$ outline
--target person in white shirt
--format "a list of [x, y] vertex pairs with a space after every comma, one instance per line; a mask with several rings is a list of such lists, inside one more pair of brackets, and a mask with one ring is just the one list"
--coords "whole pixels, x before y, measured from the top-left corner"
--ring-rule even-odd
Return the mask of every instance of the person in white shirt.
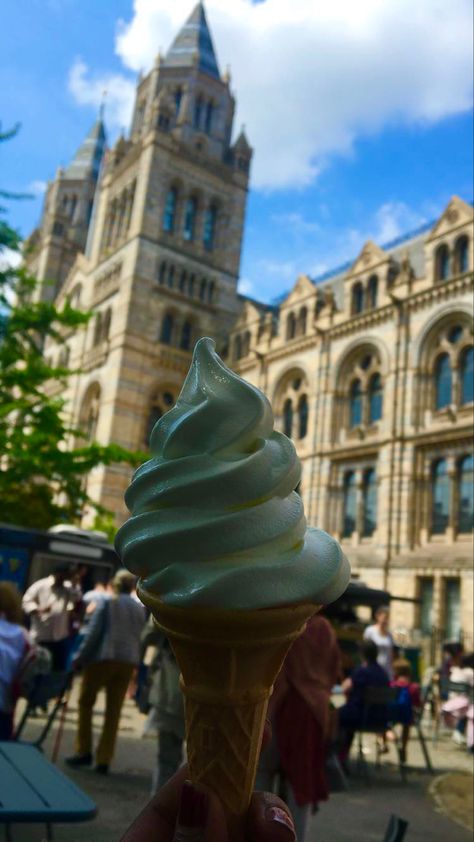
[[388, 606], [380, 606], [375, 613], [375, 623], [366, 628], [363, 635], [364, 640], [370, 640], [377, 646], [378, 652], [377, 662], [385, 671], [389, 679], [392, 680], [394, 676], [393, 671], [393, 659], [394, 643], [393, 638], [389, 630], [390, 612]]
[[56, 671], [65, 671], [69, 652], [70, 640], [70, 616], [74, 606], [82, 600], [82, 592], [79, 586], [68, 580], [75, 574], [70, 565], [63, 565], [56, 566], [53, 574], [37, 581], [26, 590], [23, 599], [23, 609], [30, 618], [31, 623], [30, 634], [34, 642], [46, 648], [50, 651], [52, 659], [52, 669]]

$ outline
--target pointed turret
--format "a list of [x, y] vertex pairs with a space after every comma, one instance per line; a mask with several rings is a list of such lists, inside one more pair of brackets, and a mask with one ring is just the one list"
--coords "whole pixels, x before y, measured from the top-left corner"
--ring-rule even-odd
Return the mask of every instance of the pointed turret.
[[97, 179], [106, 145], [106, 137], [104, 125], [101, 115], [89, 132], [76, 153], [72, 161], [63, 173], [63, 178], [78, 180], [86, 179], [91, 177]]
[[215, 78], [221, 80], [216, 56], [203, 4], [199, 2], [174, 40], [164, 60], [164, 67], [190, 67], [197, 66], [199, 70]]

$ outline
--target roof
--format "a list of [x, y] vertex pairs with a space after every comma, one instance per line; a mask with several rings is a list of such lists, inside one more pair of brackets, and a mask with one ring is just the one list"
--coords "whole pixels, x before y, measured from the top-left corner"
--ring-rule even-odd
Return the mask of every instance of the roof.
[[104, 125], [101, 116], [93, 126], [77, 151], [72, 161], [64, 170], [64, 177], [68, 179], [80, 180], [92, 177], [97, 178], [105, 149], [106, 141], [106, 137]]
[[[422, 277], [424, 273], [424, 246], [426, 235], [435, 225], [435, 219], [415, 229], [380, 246], [388, 257], [392, 257], [396, 261], [400, 261], [407, 252], [416, 277]], [[337, 304], [341, 309], [343, 302], [343, 281], [348, 271], [354, 265], [354, 258], [311, 279], [314, 285], [333, 288]], [[289, 293], [285, 292], [272, 301], [273, 305], [279, 305], [287, 298]]]
[[196, 64], [200, 70], [215, 78], [221, 79], [216, 56], [203, 4], [199, 2], [174, 40], [162, 64], [169, 67], [192, 67]]

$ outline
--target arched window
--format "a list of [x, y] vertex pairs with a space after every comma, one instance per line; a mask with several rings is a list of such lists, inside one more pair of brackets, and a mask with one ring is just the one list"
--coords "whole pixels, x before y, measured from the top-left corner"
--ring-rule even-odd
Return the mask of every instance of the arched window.
[[356, 482], [356, 477], [354, 472], [350, 471], [345, 474], [344, 479], [343, 504], [343, 529], [342, 533], [343, 537], [349, 537], [355, 532], [356, 526], [357, 495]]
[[242, 341], [240, 335], [235, 336], [234, 345], [234, 359], [237, 360], [241, 359], [242, 355]]
[[181, 87], [178, 87], [175, 91], [174, 97], [176, 113], [176, 117], [179, 113], [182, 98], [183, 92]]
[[150, 408], [147, 420], [145, 431], [145, 444], [148, 448], [151, 435], [156, 424], [159, 421], [163, 414], [161, 408], [155, 405]]
[[283, 411], [283, 422], [284, 432], [287, 437], [290, 438], [292, 437], [293, 422], [293, 405], [291, 399], [287, 399], [284, 404]]
[[380, 373], [375, 373], [372, 377], [369, 383], [368, 395], [369, 399], [369, 422], [374, 423], [382, 418], [383, 400], [383, 389]]
[[206, 109], [205, 122], [205, 132], [208, 134], [211, 134], [213, 116], [214, 106], [212, 101], [208, 101]]
[[377, 307], [378, 287], [378, 279], [376, 275], [372, 275], [368, 282], [368, 304], [371, 309], [375, 309]]
[[436, 362], [435, 369], [435, 409], [440, 409], [444, 408], [452, 403], [452, 370], [449, 355], [445, 353], [439, 356]]
[[307, 323], [307, 308], [303, 307], [300, 311], [298, 319], [298, 331], [300, 335], [305, 335], [306, 331]]
[[448, 525], [449, 517], [449, 479], [447, 471], [446, 459], [441, 459], [434, 463], [432, 473], [432, 534], [444, 534]]
[[287, 327], [286, 336], [287, 340], [294, 339], [296, 332], [296, 321], [294, 313], [290, 313], [287, 318]]
[[162, 261], [160, 265], [159, 274], [159, 281], [160, 285], [165, 283], [167, 269], [167, 265], [166, 261]]
[[189, 321], [185, 321], [182, 327], [180, 344], [180, 348], [186, 351], [190, 350], [191, 344], [192, 326]]
[[362, 423], [362, 394], [361, 383], [359, 379], [357, 379], [352, 382], [350, 389], [350, 410], [349, 414], [350, 418], [350, 427], [352, 428], [358, 426]]
[[193, 241], [194, 237], [198, 203], [196, 197], [191, 197], [186, 201], [183, 235], [184, 239], [188, 241]]
[[473, 531], [474, 525], [474, 458], [471, 454], [461, 458], [458, 464], [458, 532], [463, 533], [469, 533]]
[[212, 303], [214, 298], [215, 286], [215, 282], [211, 281], [208, 288], [208, 303]]
[[242, 344], [242, 355], [243, 357], [247, 357], [250, 352], [251, 335], [249, 331], [246, 331], [244, 334]]
[[449, 275], [449, 250], [446, 244], [442, 244], [437, 248], [435, 256], [435, 265], [436, 281], [444, 281], [448, 279]]
[[174, 265], [170, 265], [168, 270], [167, 283], [167, 284], [169, 288], [173, 288], [174, 284], [174, 277], [175, 269]]
[[194, 296], [195, 280], [195, 275], [193, 274], [192, 273], [189, 279], [189, 283], [188, 288], [189, 296], [192, 297]]
[[199, 130], [201, 126], [201, 122], [203, 106], [203, 101], [201, 95], [195, 100], [194, 113], [194, 128]]
[[456, 240], [455, 249], [455, 263], [456, 271], [461, 274], [467, 272], [469, 268], [469, 241], [467, 235], [463, 235]]
[[364, 473], [363, 484], [363, 537], [371, 537], [376, 529], [377, 521], [377, 488], [376, 473], [374, 469], [369, 469]]
[[182, 270], [180, 275], [179, 282], [179, 288], [180, 292], [184, 293], [186, 288], [186, 286], [187, 274], [185, 270]]
[[174, 324], [173, 314], [166, 313], [163, 319], [161, 331], [160, 341], [164, 344], [171, 344]]
[[302, 395], [299, 401], [298, 406], [298, 438], [303, 439], [307, 436], [308, 423], [308, 401], [306, 395]]
[[362, 312], [364, 308], [364, 291], [362, 283], [358, 282], [353, 286], [352, 291], [352, 314], [358, 314]]
[[474, 401], [474, 347], [470, 347], [465, 349], [462, 355], [460, 368], [461, 380], [461, 404], [470, 403]]
[[216, 205], [212, 204], [207, 209], [204, 217], [203, 236], [203, 243], [206, 250], [212, 250], [214, 246], [218, 212]]
[[201, 301], [205, 301], [206, 297], [206, 292], [207, 282], [205, 278], [202, 278], [200, 283], [199, 292], [199, 298]]
[[177, 189], [173, 187], [168, 191], [166, 199], [163, 220], [163, 231], [170, 233], [174, 232], [175, 225], [176, 211], [178, 195]]

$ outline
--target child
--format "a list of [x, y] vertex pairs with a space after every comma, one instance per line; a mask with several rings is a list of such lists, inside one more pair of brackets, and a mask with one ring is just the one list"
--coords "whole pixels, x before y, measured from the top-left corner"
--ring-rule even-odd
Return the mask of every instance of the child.
[[416, 715], [421, 707], [420, 685], [411, 681], [411, 670], [409, 662], [401, 657], [393, 662], [394, 679], [392, 681], [390, 686], [398, 688], [400, 692], [397, 700], [396, 719], [402, 726], [402, 742], [400, 754], [401, 763], [406, 763], [406, 754], [410, 731], [410, 727], [413, 722]]

